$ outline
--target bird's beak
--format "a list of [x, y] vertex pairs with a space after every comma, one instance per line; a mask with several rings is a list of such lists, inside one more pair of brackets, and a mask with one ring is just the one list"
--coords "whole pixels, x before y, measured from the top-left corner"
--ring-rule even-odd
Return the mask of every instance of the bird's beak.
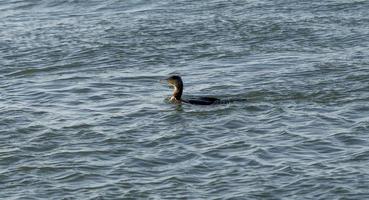
[[165, 79], [161, 79], [158, 81], [162, 84], [170, 84], [168, 82], [168, 78], [163, 78]]
[[162, 84], [166, 83], [167, 80], [165, 79], [161, 79], [158, 81]]

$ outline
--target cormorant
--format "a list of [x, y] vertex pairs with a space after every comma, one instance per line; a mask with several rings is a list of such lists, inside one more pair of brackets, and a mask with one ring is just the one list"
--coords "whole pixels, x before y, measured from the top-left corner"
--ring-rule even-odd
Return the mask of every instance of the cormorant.
[[183, 99], [182, 97], [183, 89], [183, 82], [180, 76], [176, 75], [173, 75], [166, 79], [169, 85], [174, 87], [173, 93], [169, 100], [170, 102], [179, 104], [183, 102], [186, 103], [200, 105], [209, 105], [214, 104], [223, 103], [220, 99], [212, 97], [199, 97], [187, 99]]

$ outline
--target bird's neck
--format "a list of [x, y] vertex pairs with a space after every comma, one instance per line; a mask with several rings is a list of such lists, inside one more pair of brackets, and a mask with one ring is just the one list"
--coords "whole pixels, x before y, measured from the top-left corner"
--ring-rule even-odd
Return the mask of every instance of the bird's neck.
[[183, 86], [181, 85], [177, 86], [174, 86], [174, 90], [173, 93], [172, 98], [174, 98], [179, 101], [181, 100], [181, 98], [183, 91]]

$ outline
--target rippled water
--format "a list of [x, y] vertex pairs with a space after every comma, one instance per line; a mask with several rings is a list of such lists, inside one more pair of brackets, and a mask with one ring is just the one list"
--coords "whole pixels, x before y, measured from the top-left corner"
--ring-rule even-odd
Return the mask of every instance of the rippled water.
[[[22, 0], [0, 1], [0, 199], [113, 199], [122, 198], [147, 199], [369, 199], [369, 39], [369, 1], [350, 0], [310, 1], [306, 2], [289, 0], [263, 1], [212, 0], [196, 1], [186, 0], [136, 1]], [[222, 98], [244, 98], [248, 101], [212, 106], [172, 105], [163, 100], [172, 91], [158, 81], [171, 73], [180, 73], [185, 83], [185, 95], [210, 95]]]

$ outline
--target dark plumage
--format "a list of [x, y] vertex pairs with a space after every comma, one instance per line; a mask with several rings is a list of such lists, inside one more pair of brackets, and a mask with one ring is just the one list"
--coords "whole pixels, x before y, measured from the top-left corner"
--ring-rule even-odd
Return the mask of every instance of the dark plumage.
[[220, 102], [220, 100], [216, 98], [212, 97], [203, 97], [186, 99], [182, 99], [183, 88], [183, 82], [180, 76], [174, 75], [167, 78], [167, 80], [168, 84], [174, 88], [173, 93], [170, 99], [171, 102], [174, 103], [182, 103], [182, 102], [191, 104], [202, 105], [209, 105], [214, 104]]

